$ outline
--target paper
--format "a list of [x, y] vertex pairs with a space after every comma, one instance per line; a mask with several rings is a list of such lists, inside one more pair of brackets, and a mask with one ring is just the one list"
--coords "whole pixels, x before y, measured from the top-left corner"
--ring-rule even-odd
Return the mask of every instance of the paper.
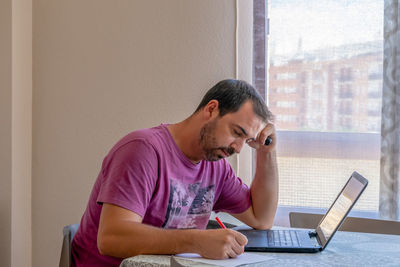
[[213, 260], [204, 258], [197, 254], [189, 253], [185, 253], [181, 254], [178, 254], [174, 256], [177, 259], [182, 259], [189, 260], [197, 262], [219, 266], [226, 266], [228, 267], [244, 265], [252, 263], [262, 262], [273, 258], [273, 256], [267, 255], [262, 255], [254, 253], [244, 253], [235, 258], [226, 259], [222, 260]]

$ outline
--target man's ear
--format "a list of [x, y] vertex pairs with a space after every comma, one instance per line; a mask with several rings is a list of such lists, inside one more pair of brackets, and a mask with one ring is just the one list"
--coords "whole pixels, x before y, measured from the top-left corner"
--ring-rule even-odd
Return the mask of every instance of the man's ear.
[[204, 114], [207, 119], [209, 119], [218, 116], [219, 112], [219, 102], [216, 100], [212, 100], [208, 102], [208, 103], [204, 108]]

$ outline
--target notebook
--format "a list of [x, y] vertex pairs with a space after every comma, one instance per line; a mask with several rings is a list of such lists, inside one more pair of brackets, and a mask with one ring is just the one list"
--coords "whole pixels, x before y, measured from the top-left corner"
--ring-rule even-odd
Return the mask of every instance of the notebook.
[[238, 231], [244, 234], [248, 239], [248, 243], [245, 247], [245, 251], [269, 252], [304, 252], [308, 253], [317, 252], [324, 250], [364, 190], [368, 184], [368, 180], [358, 173], [354, 171], [344, 186], [327, 212], [317, 226], [315, 230], [311, 231], [306, 229], [262, 230], [248, 229]]

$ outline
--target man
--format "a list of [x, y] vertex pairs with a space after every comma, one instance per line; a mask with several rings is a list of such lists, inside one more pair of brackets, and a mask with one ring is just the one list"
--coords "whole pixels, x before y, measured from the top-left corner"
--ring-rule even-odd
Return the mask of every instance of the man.
[[[259, 229], [267, 229], [272, 227], [278, 200], [278, 178], [275, 148], [276, 143], [274, 126], [270, 122], [272, 116], [262, 99], [252, 86], [244, 81], [234, 80], [223, 80], [208, 91], [194, 113], [182, 122], [132, 132], [119, 141], [111, 150], [104, 160], [79, 228], [72, 243], [73, 260], [76, 266], [118, 266], [123, 258], [141, 254], [172, 254], [189, 252], [197, 253], [206, 258], [219, 259], [234, 257], [243, 253], [247, 239], [242, 233], [227, 229], [205, 230], [211, 211], [226, 211], [249, 226]], [[224, 158], [240, 151], [245, 143], [256, 150], [256, 172], [250, 188], [241, 182]], [[268, 136], [272, 139], [271, 145], [263, 145]]]

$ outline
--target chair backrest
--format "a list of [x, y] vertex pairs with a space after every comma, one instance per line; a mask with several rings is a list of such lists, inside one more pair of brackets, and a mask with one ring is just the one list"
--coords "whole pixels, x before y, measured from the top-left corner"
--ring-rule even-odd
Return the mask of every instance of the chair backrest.
[[[395, 221], [376, 219], [353, 217], [347, 217], [339, 229], [340, 231], [359, 232], [372, 233], [387, 234], [391, 234], [400, 235], [400, 221]], [[296, 228], [304, 228], [315, 229], [321, 220], [324, 215], [322, 214], [307, 213], [297, 212], [290, 212], [289, 214], [290, 226]]]
[[70, 224], [72, 225], [68, 225], [63, 228], [63, 240], [61, 254], [60, 258], [59, 267], [70, 267], [71, 265], [71, 256], [72, 258], [71, 251], [71, 244], [75, 234], [78, 229], [80, 224]]

